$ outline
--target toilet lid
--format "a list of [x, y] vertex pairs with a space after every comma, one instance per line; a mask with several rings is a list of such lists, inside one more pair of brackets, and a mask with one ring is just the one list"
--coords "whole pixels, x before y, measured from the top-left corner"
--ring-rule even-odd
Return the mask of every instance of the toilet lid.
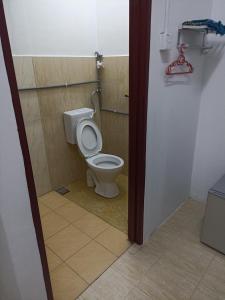
[[90, 157], [95, 155], [101, 151], [102, 149], [102, 136], [100, 131], [97, 126], [93, 121], [89, 120], [83, 120], [77, 125], [76, 134], [78, 146], [81, 152], [84, 156], [85, 157]]

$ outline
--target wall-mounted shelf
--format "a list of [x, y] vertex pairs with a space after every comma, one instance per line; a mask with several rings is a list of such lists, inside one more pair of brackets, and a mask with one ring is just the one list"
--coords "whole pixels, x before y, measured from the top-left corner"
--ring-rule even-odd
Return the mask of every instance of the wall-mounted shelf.
[[[178, 34], [177, 45], [178, 49], [182, 43], [187, 44], [187, 47], [193, 49], [200, 49], [203, 53], [213, 48], [212, 46], [207, 44], [207, 39], [206, 41], [207, 34], [211, 33], [215, 33], [216, 32], [212, 30], [205, 26], [204, 27], [194, 26], [185, 26], [183, 27], [178, 29]], [[184, 42], [186, 41], [182, 41], [182, 36], [184, 33], [188, 33], [188, 32], [192, 33], [201, 34], [202, 36], [202, 40], [201, 44], [197, 45], [191, 45], [187, 43]]]

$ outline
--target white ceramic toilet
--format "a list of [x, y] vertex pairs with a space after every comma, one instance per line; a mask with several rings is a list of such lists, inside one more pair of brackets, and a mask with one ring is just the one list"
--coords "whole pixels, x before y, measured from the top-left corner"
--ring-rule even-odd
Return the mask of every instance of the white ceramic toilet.
[[101, 153], [102, 147], [102, 137], [101, 133], [99, 129], [93, 120], [94, 110], [89, 108], [83, 108], [70, 111], [64, 113], [64, 120], [66, 136], [69, 143], [78, 145], [80, 151], [85, 158], [88, 166], [87, 175], [87, 184], [90, 188], [95, 186], [95, 192], [100, 195], [104, 197], [111, 198], [115, 197], [119, 194], [119, 190], [115, 180], [118, 175], [121, 171], [124, 164], [123, 159], [117, 156], [106, 154]]

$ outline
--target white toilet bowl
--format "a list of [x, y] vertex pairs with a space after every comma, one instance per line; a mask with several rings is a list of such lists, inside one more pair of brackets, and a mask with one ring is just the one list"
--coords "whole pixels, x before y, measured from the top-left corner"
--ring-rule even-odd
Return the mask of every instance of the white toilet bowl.
[[89, 167], [87, 171], [87, 183], [89, 187], [95, 187], [95, 192], [100, 195], [104, 197], [111, 198], [115, 197], [119, 194], [119, 190], [115, 180], [118, 175], [121, 171], [124, 164], [124, 161], [120, 157], [112, 155], [101, 153], [87, 159], [86, 160]]
[[123, 159], [117, 156], [106, 154], [101, 153], [102, 149], [102, 137], [101, 133], [96, 124], [92, 120], [94, 112], [92, 109], [86, 108], [65, 112], [64, 115], [64, 119], [67, 141], [72, 144], [77, 144], [81, 153], [85, 157], [87, 164], [89, 168], [87, 171], [87, 183], [89, 187], [95, 187], [95, 192], [100, 195], [104, 197], [111, 198], [116, 197], [119, 193], [119, 189], [115, 181], [116, 177], [120, 173], [124, 163]]

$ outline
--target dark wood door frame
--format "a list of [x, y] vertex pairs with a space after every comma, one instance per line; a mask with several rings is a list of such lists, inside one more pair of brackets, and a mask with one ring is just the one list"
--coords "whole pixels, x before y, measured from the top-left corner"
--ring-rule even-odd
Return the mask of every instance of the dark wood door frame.
[[[130, 51], [129, 55], [130, 59], [129, 70], [129, 94], [130, 98], [129, 111], [129, 199], [128, 222], [128, 234], [130, 241], [142, 244], [143, 240], [144, 204], [145, 180], [146, 133], [147, 129], [148, 84], [149, 72], [150, 36], [151, 12], [151, 6], [152, 0], [130, 0]], [[0, 0], [0, 34], [7, 73], [18, 130], [19, 137], [23, 156], [26, 176], [31, 208], [36, 234], [42, 265], [48, 300], [53, 300], [53, 297], [46, 255], [40, 217], [32, 168], [27, 140], [16, 79], [9, 39], [2, 0]]]
[[144, 208], [145, 181], [146, 149], [147, 118], [148, 96], [149, 68], [150, 46], [151, 7], [152, 3], [152, 0], [130, 0], [130, 42], [129, 57], [130, 61], [129, 72], [129, 94], [130, 98], [129, 107], [129, 192], [128, 225], [128, 235], [130, 240], [139, 244], [143, 243]]

